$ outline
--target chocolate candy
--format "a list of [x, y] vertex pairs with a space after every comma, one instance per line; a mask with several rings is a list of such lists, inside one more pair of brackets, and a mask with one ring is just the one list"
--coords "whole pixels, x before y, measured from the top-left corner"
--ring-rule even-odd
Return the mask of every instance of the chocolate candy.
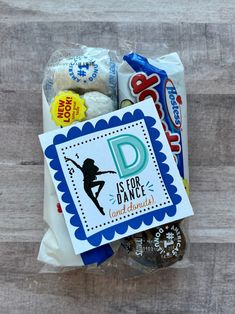
[[156, 268], [160, 268], [169, 266], [182, 259], [184, 255], [186, 247], [186, 242], [185, 237], [178, 222], [170, 224], [164, 225], [157, 228], [154, 228], [141, 233], [136, 234], [130, 237], [125, 238], [123, 244], [124, 247], [127, 251], [129, 256], [133, 259], [138, 263], [147, 267]]

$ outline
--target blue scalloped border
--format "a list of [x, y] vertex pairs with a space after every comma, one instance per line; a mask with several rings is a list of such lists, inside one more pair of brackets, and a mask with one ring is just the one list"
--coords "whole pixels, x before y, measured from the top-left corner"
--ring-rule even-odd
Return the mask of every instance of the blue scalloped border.
[[[172, 217], [176, 214], [176, 205], [180, 203], [181, 199], [180, 195], [176, 194], [177, 189], [173, 184], [173, 177], [168, 173], [169, 169], [168, 165], [163, 162], [166, 160], [165, 154], [161, 152], [162, 147], [162, 143], [158, 140], [160, 133], [157, 129], [153, 127], [156, 121], [153, 117], [145, 116], [141, 109], [136, 109], [133, 113], [127, 112], [123, 115], [122, 119], [116, 116], [112, 116], [108, 122], [101, 118], [94, 127], [90, 121], [86, 122], [81, 129], [77, 126], [71, 127], [66, 135], [60, 134], [56, 135], [53, 140], [53, 144], [47, 147], [45, 151], [45, 154], [48, 159], [51, 159], [50, 163], [50, 167], [56, 171], [54, 176], [55, 180], [59, 182], [57, 186], [58, 190], [63, 193], [62, 198], [63, 202], [67, 204], [66, 209], [67, 212], [73, 215], [70, 220], [70, 223], [77, 228], [75, 231], [75, 237], [79, 240], [87, 240], [93, 247], [100, 246], [103, 235], [109, 242], [113, 239], [116, 231], [120, 235], [125, 234], [129, 226], [134, 229], [138, 229], [143, 222], [147, 226], [151, 225], [153, 221], [153, 218], [160, 222], [164, 219], [165, 215]], [[94, 234], [94, 235], [87, 237], [84, 230], [82, 223], [73, 200], [66, 182], [58, 156], [56, 148], [56, 145], [61, 144], [73, 139], [96, 132], [124, 125], [128, 123], [135, 122], [142, 119], [145, 121], [149, 134], [153, 148], [165, 186], [172, 201], [173, 205], [163, 208], [157, 209], [148, 213], [143, 214], [129, 220], [107, 228]]]

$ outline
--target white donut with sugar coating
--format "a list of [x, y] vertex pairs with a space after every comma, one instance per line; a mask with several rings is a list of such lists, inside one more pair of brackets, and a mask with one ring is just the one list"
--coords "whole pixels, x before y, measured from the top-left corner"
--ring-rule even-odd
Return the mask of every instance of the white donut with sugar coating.
[[92, 54], [78, 56], [71, 58], [67, 58], [63, 59], [56, 65], [52, 69], [54, 73], [53, 78], [53, 83], [55, 94], [62, 90], [72, 89], [74, 90], [78, 90], [79, 93], [89, 91], [98, 91], [105, 94], [110, 95], [113, 93], [113, 88], [116, 86], [112, 86], [112, 82], [115, 82], [116, 71], [115, 66], [111, 60], [108, 54], [103, 51], [102, 50], [102, 54], [96, 54], [94, 57]]
[[101, 93], [96, 91], [91, 91], [93, 92], [88, 92], [83, 95], [79, 96], [85, 100], [85, 105], [87, 108], [86, 115], [86, 119], [89, 119], [97, 117], [103, 114], [105, 114], [113, 111], [117, 109], [116, 108], [115, 104], [111, 98]]

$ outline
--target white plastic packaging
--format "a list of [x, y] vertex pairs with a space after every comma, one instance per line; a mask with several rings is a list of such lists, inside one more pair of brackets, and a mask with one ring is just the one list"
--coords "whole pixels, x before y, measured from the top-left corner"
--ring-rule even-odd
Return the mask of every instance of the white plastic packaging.
[[[61, 91], [72, 90], [79, 93], [81, 98], [85, 99], [86, 111], [86, 120], [117, 109], [117, 97], [116, 93], [117, 83], [117, 76], [116, 67], [111, 58], [109, 50], [101, 48], [89, 48], [81, 45], [79, 48], [65, 51], [57, 51], [51, 58], [46, 69], [42, 89], [43, 125], [44, 132], [50, 131], [60, 127], [56, 125], [52, 118], [50, 111], [50, 104], [56, 94]], [[60, 207], [54, 186], [51, 179], [47, 165], [45, 163], [44, 170], [44, 213], [43, 218], [49, 227], [42, 239], [37, 260], [47, 264], [58, 267], [69, 267], [84, 266], [84, 261], [81, 255], [75, 255], [62, 212], [60, 211]], [[69, 66], [72, 60], [93, 62], [93, 65], [81, 63], [87, 70], [86, 74], [87, 82], [82, 81], [74, 80], [69, 76]], [[113, 242], [110, 246], [114, 254], [120, 246], [119, 242]], [[94, 71], [94, 65], [97, 65], [98, 69], [97, 75], [91, 76]], [[92, 76], [92, 80], [88, 79]]]
[[53, 81], [53, 91], [54, 95], [63, 90], [74, 90], [79, 92], [79, 94], [83, 94], [88, 91], [97, 91], [114, 98], [114, 90], [116, 86], [116, 66], [111, 57], [108, 49], [80, 46], [79, 50], [70, 50], [62, 51], [62, 56], [58, 53], [53, 56], [49, 70], [51, 73], [51, 77]]

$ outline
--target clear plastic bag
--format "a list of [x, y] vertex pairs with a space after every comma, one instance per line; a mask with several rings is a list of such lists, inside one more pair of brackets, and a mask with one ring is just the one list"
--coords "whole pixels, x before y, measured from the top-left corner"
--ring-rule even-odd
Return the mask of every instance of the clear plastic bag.
[[[42, 240], [38, 257], [39, 260], [52, 266], [43, 268], [44, 272], [59, 271], [66, 271], [78, 266], [91, 265], [88, 271], [96, 271], [98, 265], [100, 273], [107, 273], [120, 272], [123, 267], [130, 267], [129, 275], [133, 276], [167, 267], [186, 267], [191, 264], [188, 259], [189, 243], [187, 236], [187, 220], [173, 223], [146, 231], [113, 243], [92, 253], [90, 259], [79, 255], [75, 255], [72, 246], [56, 194], [47, 166], [45, 164], [44, 195], [44, 219], [49, 227]], [[118, 108], [127, 106], [140, 100], [140, 93], [134, 94], [130, 89], [130, 78], [136, 73], [145, 73], [145, 68], [143, 63], [139, 69], [130, 68], [126, 61], [121, 61], [122, 57], [114, 52], [103, 48], [94, 48], [83, 46], [79, 46], [75, 48], [56, 51], [50, 59], [46, 68], [42, 89], [43, 118], [44, 132], [59, 128], [51, 118], [50, 105], [55, 97], [62, 91], [72, 91], [79, 94], [87, 105], [86, 119], [89, 119], [114, 110]], [[147, 60], [153, 67], [167, 72], [169, 80], [173, 81], [183, 104], [181, 111], [182, 117], [181, 136], [183, 151], [183, 170], [181, 175], [185, 182], [185, 186], [188, 192], [188, 154], [187, 131], [187, 104], [184, 83], [184, 71], [183, 66], [177, 54], [173, 53], [160, 57], [153, 56]], [[122, 46], [119, 51], [126, 52], [136, 49], [142, 53], [151, 51], [151, 47], [126, 42]], [[160, 52], [167, 52], [167, 47], [163, 47]], [[159, 99], [154, 99], [163, 107], [165, 103], [160, 103]], [[146, 97], [152, 96], [146, 93]], [[167, 115], [163, 108], [162, 112]], [[157, 73], [161, 77], [161, 72]], [[154, 86], [149, 86], [152, 90]]]

